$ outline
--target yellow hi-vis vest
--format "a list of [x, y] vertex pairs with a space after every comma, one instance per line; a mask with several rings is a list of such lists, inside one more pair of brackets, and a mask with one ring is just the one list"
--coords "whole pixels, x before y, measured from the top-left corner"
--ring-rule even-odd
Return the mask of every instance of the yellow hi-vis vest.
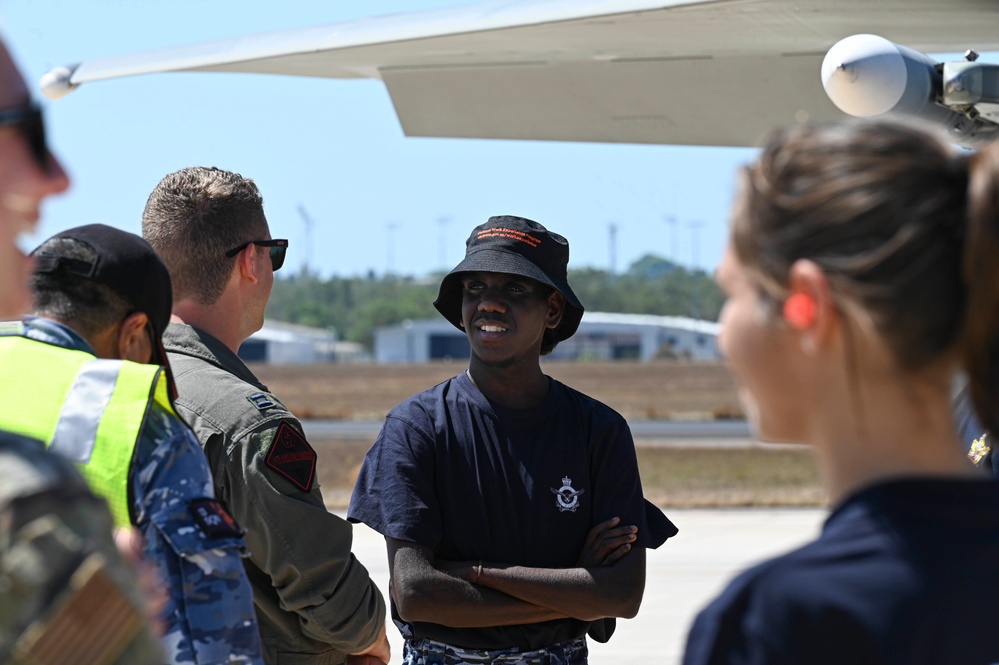
[[93, 492], [107, 499], [117, 526], [132, 524], [128, 474], [142, 425], [154, 400], [174, 414], [161, 367], [118, 360], [97, 359], [90, 353], [65, 348], [19, 336], [8, 329], [0, 332], [0, 428], [43, 441], [52, 450], [76, 463]]

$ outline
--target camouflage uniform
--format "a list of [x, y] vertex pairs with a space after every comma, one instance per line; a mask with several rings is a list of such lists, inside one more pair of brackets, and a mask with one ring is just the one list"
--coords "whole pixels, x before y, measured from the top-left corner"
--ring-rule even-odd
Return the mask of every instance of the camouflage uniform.
[[466, 649], [427, 639], [405, 640], [403, 665], [586, 665], [588, 656], [588, 647], [585, 639], [581, 638], [531, 651], [525, 651], [515, 648], [499, 650], [486, 650]]
[[302, 434], [300, 424], [231, 350], [213, 336], [189, 326], [171, 323], [162, 337], [178, 387], [177, 412], [192, 426], [208, 457], [215, 479], [217, 496], [227, 503], [236, 519], [245, 527], [251, 554], [245, 565], [253, 588], [265, 657], [267, 664], [332, 665], [344, 662], [345, 654], [361, 652], [374, 643], [385, 622], [385, 602], [363, 565], [351, 554], [352, 526], [327, 510], [315, 478], [316, 454]]
[[112, 518], [104, 501], [94, 496], [72, 464], [55, 454], [49, 453], [40, 442], [0, 431], [0, 663], [55, 663], [62, 662], [134, 665], [158, 665], [164, 661], [159, 643], [151, 634], [144, 615], [144, 600], [139, 593], [133, 570], [122, 559], [112, 540]]
[[241, 559], [245, 549], [242, 531], [214, 498], [214, 490], [203, 453], [186, 425], [155, 405], [149, 414], [137, 457], [139, 472], [133, 474], [132, 482], [136, 499], [136, 520], [145, 538], [145, 555], [171, 590], [170, 600], [164, 614], [167, 624], [164, 643], [173, 663], [263, 663], [251, 591]]
[[[169, 591], [169, 601], [163, 616], [166, 626], [163, 642], [170, 664], [212, 665], [218, 663], [263, 664], [250, 586], [241, 559], [247, 553], [242, 532], [215, 497], [211, 475], [204, 456], [188, 426], [153, 401], [142, 427], [129, 474], [131, 504], [134, 522], [144, 537], [144, 557], [153, 567]], [[69, 328], [45, 319], [31, 318], [25, 321], [28, 337], [51, 345], [92, 352], [89, 344]]]

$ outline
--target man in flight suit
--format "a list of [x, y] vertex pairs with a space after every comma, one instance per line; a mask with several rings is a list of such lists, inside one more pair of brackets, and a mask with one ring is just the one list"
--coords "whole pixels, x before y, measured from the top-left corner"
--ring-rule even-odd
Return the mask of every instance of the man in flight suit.
[[266, 662], [323, 665], [341, 663], [388, 663], [390, 653], [385, 631], [385, 606], [379, 590], [350, 550], [352, 535], [350, 524], [327, 511], [315, 477], [316, 453], [306, 440], [300, 424], [236, 355], [242, 341], [261, 328], [275, 273], [283, 263], [288, 241], [272, 239], [256, 184], [238, 174], [217, 169], [193, 167], [166, 176], [151, 193], [143, 214], [143, 235], [167, 264], [174, 284], [173, 317], [163, 339], [178, 386], [177, 412], [192, 426], [210, 461], [218, 494], [245, 529], [251, 557], [244, 563], [252, 583]]
[[160, 338], [168, 322], [172, 298], [168, 271], [149, 245], [138, 236], [98, 223], [67, 230], [45, 241], [34, 253], [35, 271], [31, 279], [36, 315], [0, 325], [0, 401], [9, 408], [0, 416], [0, 426], [40, 440], [77, 465], [93, 490], [107, 500], [118, 526], [136, 526], [142, 534], [142, 553], [167, 588], [167, 603], [162, 615], [165, 627], [164, 646], [171, 664], [262, 663], [250, 588], [240, 559], [245, 547], [240, 529], [215, 497], [210, 471], [192, 432], [175, 413], [170, 399], [171, 385]]
[[[164, 661], [145, 615], [147, 602], [139, 590], [135, 574], [117, 550], [112, 537], [112, 519], [104, 501], [94, 496], [72, 463], [46, 450], [42, 442], [0, 429], [0, 662], [68, 662], [107, 665], [157, 665]], [[0, 39], [0, 320], [14, 318], [26, 311], [30, 297], [27, 285], [30, 263], [17, 247], [16, 236], [36, 228], [41, 201], [68, 188], [68, 177], [47, 147], [42, 119], [6, 47]], [[8, 412], [6, 405], [0, 405], [0, 415]]]

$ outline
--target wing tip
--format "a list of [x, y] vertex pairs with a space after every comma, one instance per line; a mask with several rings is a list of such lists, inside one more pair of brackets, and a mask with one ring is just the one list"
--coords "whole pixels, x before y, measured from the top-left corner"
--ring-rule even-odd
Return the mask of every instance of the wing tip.
[[54, 100], [63, 97], [80, 85], [72, 82], [72, 77], [79, 65], [73, 65], [71, 66], [59, 66], [52, 69], [45, 73], [40, 79], [39, 84], [41, 91], [46, 98]]

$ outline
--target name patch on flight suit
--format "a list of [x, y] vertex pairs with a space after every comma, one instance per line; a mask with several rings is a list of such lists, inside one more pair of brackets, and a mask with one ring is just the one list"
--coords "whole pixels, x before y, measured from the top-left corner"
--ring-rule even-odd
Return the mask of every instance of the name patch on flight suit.
[[294, 428], [285, 421], [279, 427], [272, 443], [266, 455], [265, 461], [266, 465], [285, 477], [302, 490], [306, 492], [310, 491], [313, 481], [317, 455], [304, 437]]
[[244, 532], [220, 501], [205, 498], [191, 501], [189, 505], [190, 510], [206, 536], [210, 538], [217, 538], [240, 537]]

